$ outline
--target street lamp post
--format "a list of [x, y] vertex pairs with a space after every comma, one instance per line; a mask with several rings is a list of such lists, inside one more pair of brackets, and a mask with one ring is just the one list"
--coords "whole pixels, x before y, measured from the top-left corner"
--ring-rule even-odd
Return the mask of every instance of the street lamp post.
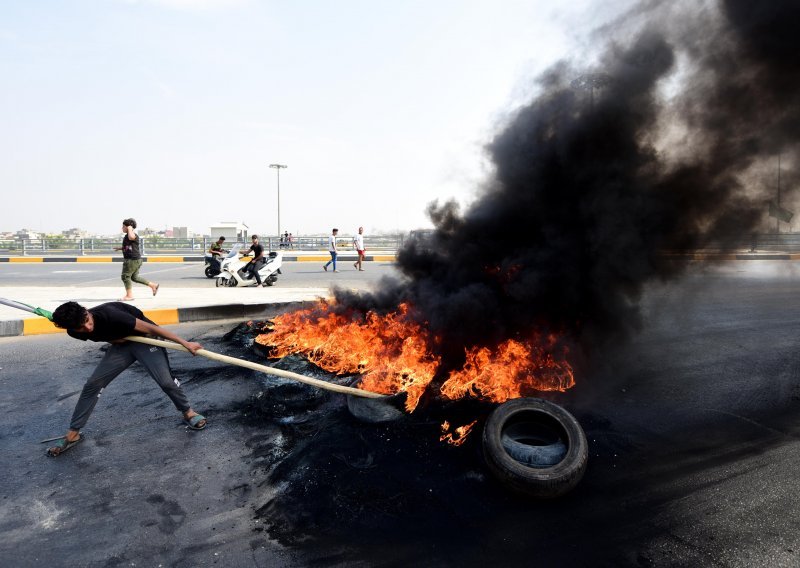
[[588, 90], [590, 93], [590, 108], [594, 109], [594, 90], [609, 86], [612, 82], [612, 77], [605, 73], [588, 73], [580, 76], [572, 81], [571, 86], [576, 89]]
[[277, 218], [278, 238], [281, 239], [280, 209], [280, 170], [289, 167], [286, 165], [274, 163], [269, 165], [270, 168], [275, 168], [277, 175]]

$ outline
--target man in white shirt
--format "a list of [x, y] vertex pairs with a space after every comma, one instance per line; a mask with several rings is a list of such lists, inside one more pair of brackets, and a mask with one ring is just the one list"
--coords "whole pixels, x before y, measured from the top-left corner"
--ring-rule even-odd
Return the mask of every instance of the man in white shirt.
[[358, 257], [357, 261], [354, 263], [354, 267], [360, 271], [364, 271], [362, 264], [365, 259], [365, 251], [363, 235], [363, 227], [358, 227], [358, 233], [354, 236], [353, 241], [354, 247], [356, 250]]
[[336, 241], [336, 237], [338, 233], [338, 229], [333, 227], [331, 236], [329, 236], [329, 251], [331, 258], [323, 267], [324, 270], [327, 271], [329, 265], [333, 264], [333, 272], [338, 272], [336, 265], [337, 256], [338, 254]]

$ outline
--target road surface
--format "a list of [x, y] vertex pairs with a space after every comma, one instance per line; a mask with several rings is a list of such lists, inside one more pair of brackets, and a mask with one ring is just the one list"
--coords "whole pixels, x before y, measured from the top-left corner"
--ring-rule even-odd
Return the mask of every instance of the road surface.
[[[100, 357], [100, 347], [59, 336], [0, 338], [0, 449], [5, 474], [0, 479], [0, 559], [12, 566], [428, 566], [673, 566], [788, 567], [800, 565], [800, 499], [796, 488], [800, 463], [800, 365], [796, 341], [800, 333], [799, 273], [793, 262], [746, 261], [698, 271], [677, 283], [651, 287], [643, 300], [643, 327], [640, 334], [597, 355], [571, 391], [552, 398], [572, 411], [584, 427], [591, 447], [587, 476], [574, 492], [554, 502], [532, 502], [510, 493], [497, 484], [482, 465], [477, 435], [460, 448], [447, 448], [434, 438], [439, 425], [420, 416], [381, 426], [359, 423], [346, 413], [340, 398], [326, 397], [186, 355], [172, 355], [173, 366], [193, 404], [209, 418], [210, 426], [202, 432], [187, 432], [167, 399], [139, 367], [130, 369], [107, 388], [85, 432], [87, 440], [57, 459], [46, 458], [39, 440], [62, 433], [83, 382]], [[226, 354], [259, 359], [239, 336], [224, 338], [237, 321], [177, 325], [171, 329]]]
[[[48, 286], [60, 284], [67, 286], [122, 286], [120, 276], [122, 263], [0, 263], [0, 286]], [[315, 287], [326, 286], [332, 283], [345, 287], [356, 287], [379, 280], [381, 276], [396, 273], [393, 262], [366, 262], [364, 272], [355, 271], [352, 262], [339, 262], [340, 273], [322, 271], [322, 262], [287, 262], [283, 264], [280, 282], [283, 287]], [[200, 288], [214, 287], [214, 280], [204, 277], [204, 264], [200, 262], [170, 263], [153, 263], [144, 263], [139, 275], [145, 278], [173, 287]]]

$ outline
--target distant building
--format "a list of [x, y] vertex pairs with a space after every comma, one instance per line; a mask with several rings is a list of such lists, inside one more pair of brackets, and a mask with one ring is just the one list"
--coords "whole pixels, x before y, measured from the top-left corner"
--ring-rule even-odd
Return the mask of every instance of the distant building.
[[19, 239], [37, 239], [41, 238], [40, 233], [35, 232], [28, 229], [22, 229], [16, 232], [15, 237]]
[[91, 236], [89, 232], [82, 230], [78, 228], [72, 228], [65, 231], [62, 231], [61, 235], [68, 239], [77, 239], [88, 238]]
[[216, 239], [221, 236], [225, 236], [226, 240], [234, 242], [241, 241], [247, 242], [249, 238], [249, 228], [246, 224], [238, 222], [220, 222], [218, 225], [210, 227], [211, 235], [211, 239]]
[[194, 235], [189, 231], [188, 227], [173, 227], [171, 236], [174, 238], [180, 238], [185, 239], [189, 238]]

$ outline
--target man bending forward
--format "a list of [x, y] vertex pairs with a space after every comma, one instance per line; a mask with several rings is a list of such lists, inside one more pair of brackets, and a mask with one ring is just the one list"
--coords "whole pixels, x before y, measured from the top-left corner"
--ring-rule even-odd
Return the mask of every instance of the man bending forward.
[[164, 348], [123, 340], [130, 335], [153, 335], [179, 343], [194, 354], [203, 347], [198, 343], [187, 341], [150, 321], [137, 307], [121, 302], [111, 302], [88, 309], [75, 302], [67, 302], [58, 307], [53, 314], [53, 322], [59, 327], [64, 328], [71, 337], [86, 341], [107, 342], [111, 344], [102, 360], [87, 381], [74, 410], [67, 435], [47, 450], [50, 456], [58, 456], [82, 440], [79, 432], [86, 424], [102, 391], [114, 378], [138, 360], [167, 395], [182, 414], [189, 427], [198, 430], [206, 427], [206, 419], [192, 409], [177, 379], [172, 378], [166, 351]]

